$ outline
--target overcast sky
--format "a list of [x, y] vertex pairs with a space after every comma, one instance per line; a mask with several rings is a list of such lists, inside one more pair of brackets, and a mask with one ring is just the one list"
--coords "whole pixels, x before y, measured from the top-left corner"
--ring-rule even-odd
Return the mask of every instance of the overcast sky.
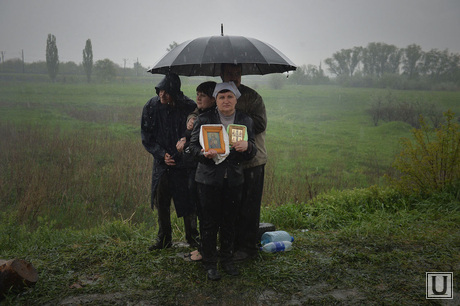
[[129, 68], [138, 60], [145, 67], [150, 67], [166, 53], [166, 48], [174, 41], [179, 43], [198, 37], [220, 35], [220, 24], [224, 24], [224, 35], [238, 35], [256, 38], [275, 46], [297, 65], [310, 64], [318, 65], [322, 61], [341, 49], [367, 45], [371, 42], [382, 42], [402, 48], [414, 43], [420, 45], [425, 52], [435, 48], [442, 50], [447, 48], [451, 52], [460, 53], [460, 0], [234, 0], [230, 1], [212, 0], [49, 0], [0, 0], [0, 51], [4, 51], [4, 59], [20, 58], [23, 49], [25, 62], [44, 61], [48, 33], [55, 34], [60, 62], [74, 61], [78, 64], [82, 62], [82, 54], [87, 38], [92, 41], [94, 60], [108, 58], [123, 67], [124, 59]]

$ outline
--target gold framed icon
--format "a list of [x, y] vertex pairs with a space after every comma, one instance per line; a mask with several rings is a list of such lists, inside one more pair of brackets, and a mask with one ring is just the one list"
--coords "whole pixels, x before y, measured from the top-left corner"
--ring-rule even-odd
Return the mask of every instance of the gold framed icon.
[[221, 154], [225, 153], [225, 145], [223, 133], [223, 126], [202, 126], [203, 138], [205, 148], [204, 148], [207, 153], [210, 149], [214, 149], [217, 153]]
[[247, 137], [245, 137], [246, 133], [246, 126], [242, 125], [238, 125], [232, 124], [228, 127], [229, 140], [229, 144], [232, 145], [237, 142], [243, 140], [247, 140]]

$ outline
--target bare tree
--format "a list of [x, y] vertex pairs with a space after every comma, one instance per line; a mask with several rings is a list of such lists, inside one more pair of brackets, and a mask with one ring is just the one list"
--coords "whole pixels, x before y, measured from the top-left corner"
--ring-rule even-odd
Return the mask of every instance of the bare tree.
[[360, 61], [360, 57], [362, 52], [362, 47], [355, 47], [352, 49], [343, 49], [338, 52], [334, 53], [332, 57], [325, 60], [325, 62], [329, 67], [329, 71], [339, 76], [353, 76], [356, 68]]

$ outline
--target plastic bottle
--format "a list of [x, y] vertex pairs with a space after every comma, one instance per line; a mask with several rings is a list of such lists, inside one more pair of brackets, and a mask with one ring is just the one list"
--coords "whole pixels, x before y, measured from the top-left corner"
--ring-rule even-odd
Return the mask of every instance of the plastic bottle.
[[268, 232], [265, 232], [261, 237], [261, 244], [264, 245], [271, 242], [282, 241], [287, 241], [292, 242], [294, 241], [294, 237], [293, 237], [288, 233], [285, 231], [272, 231]]
[[266, 244], [261, 247], [260, 246], [260, 250], [265, 252], [267, 253], [271, 253], [283, 251], [288, 251], [292, 250], [292, 243], [288, 241], [278, 241], [274, 242], [271, 242]]

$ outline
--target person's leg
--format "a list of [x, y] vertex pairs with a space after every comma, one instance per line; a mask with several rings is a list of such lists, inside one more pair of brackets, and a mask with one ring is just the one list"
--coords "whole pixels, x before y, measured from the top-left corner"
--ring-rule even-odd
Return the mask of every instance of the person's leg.
[[220, 256], [222, 267], [229, 275], [239, 275], [238, 271], [234, 265], [233, 258], [233, 247], [235, 228], [235, 223], [237, 212], [237, 208], [241, 200], [242, 189], [242, 185], [230, 187], [225, 182], [221, 198], [222, 204], [222, 220], [220, 228]]
[[183, 217], [185, 233], [187, 242], [194, 247], [198, 247], [198, 242], [197, 242], [199, 235], [197, 227], [196, 202], [192, 197], [189, 186], [189, 174], [186, 169], [181, 169], [171, 169], [168, 171], [170, 176], [169, 184], [171, 195], [172, 193], [177, 216], [179, 217]]
[[204, 267], [207, 271], [209, 278], [215, 280], [221, 278], [217, 271], [218, 254], [216, 249], [217, 245], [217, 235], [220, 219], [220, 204], [218, 200], [220, 193], [220, 188], [213, 186], [206, 185], [198, 183], [198, 188], [199, 202], [201, 214], [201, 230], [202, 260]]
[[256, 256], [258, 250], [257, 246], [258, 242], [258, 231], [260, 219], [260, 210], [262, 198], [264, 181], [264, 165], [260, 165], [252, 168], [244, 169], [245, 179], [241, 204], [238, 209], [238, 212], [236, 224], [236, 231], [235, 244], [234, 248], [237, 253], [236, 260], [244, 260], [244, 257], [252, 257]]
[[183, 217], [184, 223], [185, 233], [186, 237], [186, 241], [189, 243], [190, 247], [194, 248], [199, 247], [199, 233], [197, 229], [197, 215], [194, 213], [192, 213], [188, 215]]
[[170, 216], [170, 210], [171, 200], [172, 196], [169, 190], [169, 177], [168, 172], [164, 173], [159, 182], [154, 203], [157, 210], [158, 216], [158, 234], [156, 239], [156, 243], [149, 248], [151, 250], [166, 248], [172, 246], [172, 232]]
[[201, 221], [200, 223], [201, 218], [200, 211], [201, 207], [199, 203], [199, 199], [198, 195], [197, 184], [195, 180], [196, 169], [193, 169], [189, 175], [189, 180], [188, 185], [191, 198], [193, 203], [195, 203], [196, 211], [196, 215], [197, 219], [195, 219], [195, 222], [199, 222], [198, 225], [196, 240], [198, 243], [197, 247], [199, 252], [201, 251], [200, 232], [201, 234]]

